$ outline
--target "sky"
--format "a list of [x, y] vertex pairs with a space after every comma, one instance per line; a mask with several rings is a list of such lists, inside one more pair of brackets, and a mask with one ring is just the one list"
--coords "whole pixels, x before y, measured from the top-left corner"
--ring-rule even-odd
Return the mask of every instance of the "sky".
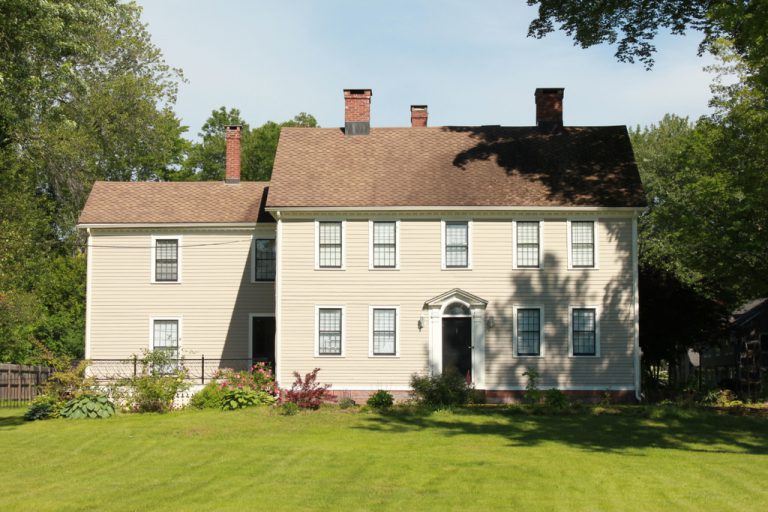
[[144, 10], [142, 18], [169, 65], [183, 69], [187, 82], [181, 84], [175, 109], [193, 140], [212, 110], [222, 106], [238, 108], [249, 125], [288, 120], [302, 111], [314, 115], [322, 127], [343, 126], [343, 88], [372, 88], [371, 124], [375, 127], [409, 126], [411, 104], [428, 104], [430, 126], [495, 124], [517, 126], [535, 125], [534, 90], [538, 87], [565, 87], [564, 120], [565, 125], [648, 125], [659, 121], [666, 112], [696, 118], [707, 113], [712, 75], [701, 68], [714, 62], [711, 57], [697, 57], [700, 34], [683, 36], [661, 35], [657, 40], [656, 66], [647, 72], [642, 65], [617, 62], [609, 45], [582, 49], [560, 31], [540, 40], [527, 37], [527, 28], [537, 11], [520, 0], [424, 0], [352, 1], [138, 0]]

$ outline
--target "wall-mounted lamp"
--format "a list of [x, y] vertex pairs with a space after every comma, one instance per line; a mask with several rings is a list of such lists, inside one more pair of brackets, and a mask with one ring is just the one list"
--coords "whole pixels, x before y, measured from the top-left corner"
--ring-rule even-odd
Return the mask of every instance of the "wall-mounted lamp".
[[422, 314], [418, 319], [417, 324], [419, 331], [420, 331], [423, 329], [424, 325], [424, 318]]
[[486, 319], [486, 326], [490, 329], [494, 327], [495, 325], [495, 320], [493, 316], [488, 316]]

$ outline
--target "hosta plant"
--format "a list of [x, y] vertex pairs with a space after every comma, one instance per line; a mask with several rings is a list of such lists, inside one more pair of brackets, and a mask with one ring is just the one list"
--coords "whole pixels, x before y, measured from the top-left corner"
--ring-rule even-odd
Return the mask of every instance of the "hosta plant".
[[115, 414], [115, 407], [108, 397], [103, 395], [89, 394], [84, 394], [67, 402], [63, 407], [60, 412], [61, 417], [73, 419], [92, 418], [106, 418]]
[[225, 392], [222, 398], [222, 409], [227, 410], [232, 410], [261, 405], [271, 405], [276, 402], [276, 398], [270, 394], [265, 392], [246, 388], [241, 389], [237, 388]]

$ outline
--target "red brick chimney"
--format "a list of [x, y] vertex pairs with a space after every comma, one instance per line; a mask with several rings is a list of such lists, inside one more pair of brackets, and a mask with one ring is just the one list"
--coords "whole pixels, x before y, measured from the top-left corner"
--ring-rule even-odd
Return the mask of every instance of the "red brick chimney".
[[347, 136], [358, 135], [368, 135], [370, 131], [370, 106], [372, 94], [372, 89], [344, 89], [345, 107], [345, 133]]
[[411, 113], [411, 127], [426, 127], [428, 119], [428, 112], [427, 105], [411, 105], [410, 109]]
[[536, 126], [547, 130], [551, 130], [563, 127], [563, 107], [562, 102], [564, 95], [564, 88], [538, 88], [535, 90], [536, 112]]
[[226, 150], [225, 165], [225, 183], [240, 183], [240, 169], [241, 163], [240, 159], [241, 149], [241, 125], [230, 125], [225, 127]]

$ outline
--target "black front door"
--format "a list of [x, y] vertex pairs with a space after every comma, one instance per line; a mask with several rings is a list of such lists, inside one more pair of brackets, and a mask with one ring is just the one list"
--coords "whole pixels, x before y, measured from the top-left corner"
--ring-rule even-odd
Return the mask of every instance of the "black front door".
[[445, 318], [442, 320], [443, 354], [443, 372], [450, 368], [455, 368], [462, 375], [466, 377], [468, 382], [471, 382], [471, 342], [471, 318]]
[[275, 355], [275, 317], [252, 317], [251, 341], [252, 345], [252, 358], [257, 362], [268, 362], [274, 369]]

